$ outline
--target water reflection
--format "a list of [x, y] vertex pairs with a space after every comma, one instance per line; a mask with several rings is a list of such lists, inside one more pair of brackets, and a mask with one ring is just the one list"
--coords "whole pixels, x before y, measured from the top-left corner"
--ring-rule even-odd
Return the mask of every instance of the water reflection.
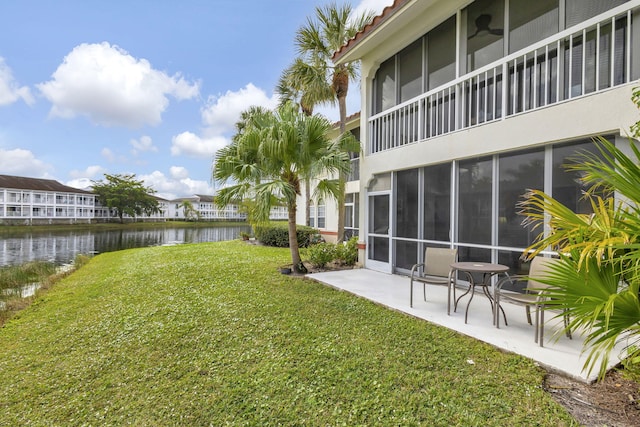
[[177, 228], [151, 228], [116, 230], [44, 232], [28, 232], [19, 236], [4, 237], [0, 234], [0, 265], [16, 265], [35, 260], [53, 261], [57, 264], [64, 264], [70, 262], [79, 254], [91, 254], [114, 251], [124, 249], [180, 243], [195, 243], [230, 240], [237, 239], [241, 231], [250, 231], [250, 226], [226, 226], [224, 227]]

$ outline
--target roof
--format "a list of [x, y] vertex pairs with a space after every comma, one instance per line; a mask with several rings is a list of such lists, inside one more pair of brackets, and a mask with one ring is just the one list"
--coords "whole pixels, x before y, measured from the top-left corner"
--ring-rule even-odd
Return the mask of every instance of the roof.
[[196, 194], [195, 196], [199, 198], [200, 200], [200, 202], [213, 202], [214, 200], [214, 196], [210, 195], [202, 195]]
[[337, 51], [333, 54], [332, 59], [335, 63], [338, 60], [349, 51], [364, 38], [385, 22], [388, 19], [404, 6], [404, 5], [411, 0], [394, 0], [393, 4], [384, 8], [381, 14], [373, 18], [371, 22], [368, 24], [351, 39]]
[[[360, 118], [361, 112], [357, 112], [353, 114], [346, 117], [345, 123], [348, 123], [355, 120]], [[338, 128], [340, 125], [340, 121], [337, 121], [332, 124], [332, 125], [334, 128]]]
[[7, 175], [0, 175], [0, 188], [4, 188], [20, 190], [32, 190], [73, 193], [88, 194], [94, 194], [88, 191], [75, 188], [64, 185], [55, 180], [24, 177]]

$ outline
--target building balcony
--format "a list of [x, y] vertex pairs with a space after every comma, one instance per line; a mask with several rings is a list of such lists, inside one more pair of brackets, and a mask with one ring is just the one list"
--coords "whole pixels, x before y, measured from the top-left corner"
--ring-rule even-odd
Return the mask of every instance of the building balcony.
[[633, 28], [632, 16], [640, 11], [640, 1], [632, 1], [541, 41], [394, 107], [372, 116], [368, 120], [368, 133], [367, 154], [377, 153], [488, 123], [507, 119], [511, 117], [573, 100], [631, 82], [639, 73], [637, 61], [632, 62], [632, 54], [637, 58], [640, 48], [631, 36], [640, 30]]

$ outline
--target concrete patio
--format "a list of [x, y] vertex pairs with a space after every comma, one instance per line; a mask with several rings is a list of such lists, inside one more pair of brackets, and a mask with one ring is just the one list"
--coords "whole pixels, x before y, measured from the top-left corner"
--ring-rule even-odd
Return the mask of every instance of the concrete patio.
[[[464, 322], [465, 310], [469, 296], [465, 296], [460, 302], [457, 311], [447, 315], [447, 286], [427, 285], [427, 301], [423, 301], [422, 284], [414, 282], [414, 300], [413, 309], [409, 305], [409, 278], [405, 276], [387, 274], [365, 269], [355, 269], [309, 274], [308, 277], [335, 288], [346, 291], [390, 308], [450, 329], [482, 341], [509, 352], [515, 353], [532, 359], [548, 370], [586, 382], [594, 381], [597, 376], [597, 368], [589, 375], [582, 369], [587, 356], [582, 354], [583, 336], [578, 332], [573, 332], [573, 340], [562, 334], [556, 337], [554, 333], [558, 331], [561, 320], [553, 318], [553, 313], [546, 313], [544, 348], [534, 342], [534, 326], [527, 324], [524, 306], [502, 302], [508, 321], [508, 327], [502, 322], [499, 330], [493, 324], [490, 302], [481, 292], [477, 292], [469, 308], [468, 323]], [[611, 353], [610, 368], [619, 363], [621, 346]]]

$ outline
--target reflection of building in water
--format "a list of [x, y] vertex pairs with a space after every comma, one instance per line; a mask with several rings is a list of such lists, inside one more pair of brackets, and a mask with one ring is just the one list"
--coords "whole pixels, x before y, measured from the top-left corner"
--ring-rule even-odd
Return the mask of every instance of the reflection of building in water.
[[0, 265], [13, 265], [37, 260], [52, 261], [59, 265], [73, 261], [78, 254], [88, 255], [125, 249], [181, 243], [196, 243], [222, 241], [237, 239], [241, 232], [250, 232], [250, 227], [244, 224], [236, 226], [201, 227], [193, 228], [145, 228], [121, 230], [108, 230], [41, 232], [27, 233], [17, 237], [0, 238]]
[[56, 235], [51, 233], [22, 235], [24, 236], [0, 239], [0, 265], [19, 264], [36, 260], [52, 261], [58, 264], [66, 263], [74, 259], [77, 254], [90, 254], [94, 252], [94, 239], [92, 234], [87, 232], [61, 235]]
[[[84, 190], [72, 188], [53, 180], [4, 175], [0, 175], [0, 224], [46, 224], [103, 222], [118, 219], [115, 210], [101, 205], [94, 193]], [[169, 219], [186, 219], [208, 221], [245, 221], [248, 217], [239, 205], [232, 204], [222, 209], [216, 206], [211, 195], [193, 195], [195, 196], [171, 200], [156, 197], [159, 204], [159, 212], [146, 216], [136, 217], [135, 220], [152, 221], [165, 221]], [[288, 216], [286, 206], [276, 206], [272, 208], [270, 218], [274, 220], [286, 220]], [[134, 219], [125, 214], [124, 219]]]

